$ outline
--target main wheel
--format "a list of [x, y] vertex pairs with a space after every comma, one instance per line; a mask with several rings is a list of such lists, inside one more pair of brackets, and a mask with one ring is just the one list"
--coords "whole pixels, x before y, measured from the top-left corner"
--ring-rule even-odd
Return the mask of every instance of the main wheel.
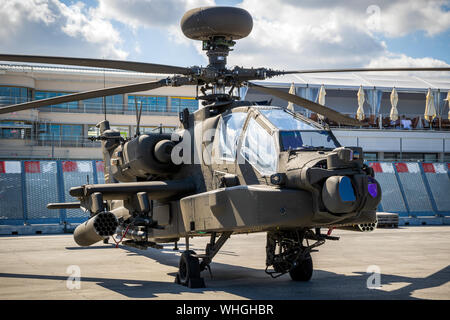
[[191, 288], [204, 288], [204, 280], [200, 276], [200, 268], [199, 259], [192, 255], [195, 255], [195, 252], [191, 250], [183, 252], [180, 258], [179, 266], [179, 270], [176, 277], [176, 282], [182, 285], [187, 286]]
[[292, 280], [297, 281], [308, 281], [311, 279], [313, 272], [313, 264], [311, 256], [309, 252], [308, 252], [303, 259], [296, 262], [297, 264], [294, 268], [289, 271]]

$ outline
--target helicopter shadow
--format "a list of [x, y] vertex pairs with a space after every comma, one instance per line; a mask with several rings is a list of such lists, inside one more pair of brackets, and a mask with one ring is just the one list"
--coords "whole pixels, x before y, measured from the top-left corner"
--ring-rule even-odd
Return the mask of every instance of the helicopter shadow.
[[[418, 299], [411, 295], [418, 290], [438, 287], [450, 281], [450, 265], [426, 277], [412, 277], [389, 274], [381, 274], [381, 288], [368, 289], [368, 280], [371, 274], [364, 272], [355, 272], [351, 275], [345, 275], [323, 270], [314, 270], [312, 279], [308, 282], [296, 282], [291, 280], [289, 275], [284, 275], [278, 278], [273, 279], [265, 273], [264, 269], [259, 269], [222, 263], [215, 262], [211, 263], [212, 272], [211, 276], [207, 271], [201, 272], [206, 284], [206, 288], [196, 289], [190, 289], [174, 283], [169, 285], [165, 282], [163, 293], [176, 293], [180, 294], [184, 292], [204, 293], [221, 291], [237, 297], [266, 300], [297, 299], [376, 299], [384, 300], [393, 299]], [[144, 256], [161, 264], [178, 268], [179, 256], [170, 248], [165, 247], [161, 250], [142, 250], [131, 248], [122, 248], [128, 251], [130, 255], [137, 255]], [[193, 251], [201, 252], [201, 249], [190, 246]], [[166, 273], [175, 278], [176, 272]], [[155, 284], [160, 289], [159, 284]]]
[[[317, 300], [330, 299], [334, 300], [371, 299], [383, 300], [396, 299], [419, 299], [413, 296], [414, 291], [438, 287], [450, 281], [450, 265], [426, 277], [412, 277], [389, 274], [381, 274], [381, 288], [375, 289], [369, 289], [367, 285], [370, 274], [363, 272], [355, 272], [350, 275], [340, 274], [323, 270], [315, 269], [310, 282], [293, 282], [287, 274], [273, 280], [261, 269], [215, 262], [211, 264], [212, 270], [212, 276], [206, 271], [202, 272], [202, 276], [205, 280], [206, 288], [188, 288], [173, 282], [127, 279], [121, 279], [94, 277], [81, 277], [81, 283], [90, 282], [117, 293], [127, 298], [136, 299], [156, 298], [163, 294], [169, 294], [180, 297], [190, 294], [188, 299], [233, 299], [240, 298], [264, 300]], [[147, 250], [142, 250], [126, 247], [120, 247], [127, 251], [129, 256], [143, 256], [165, 266], [178, 268], [180, 251], [181, 253], [183, 245], [179, 245], [180, 250], [178, 252], [167, 246], [160, 250], [151, 249]], [[4, 273], [0, 273], [0, 283], [2, 278], [34, 279], [67, 281], [67, 275], [43, 275]], [[175, 279], [176, 272], [168, 269], [166, 274]], [[96, 249], [105, 248], [111, 248], [111, 246], [97, 246]], [[194, 251], [201, 252], [199, 248], [191, 246]], [[67, 250], [73, 250], [69, 246]]]

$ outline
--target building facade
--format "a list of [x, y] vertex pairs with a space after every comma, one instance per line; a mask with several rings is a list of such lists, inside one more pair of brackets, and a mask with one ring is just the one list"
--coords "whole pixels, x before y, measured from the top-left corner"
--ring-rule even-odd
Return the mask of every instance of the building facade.
[[[443, 75], [419, 78], [411, 75], [395, 75], [391, 76], [344, 74], [340, 75], [302, 76], [292, 75], [275, 78], [257, 83], [286, 90], [293, 84], [297, 95], [316, 101], [320, 86], [324, 85], [327, 91], [326, 105], [342, 113], [355, 117], [358, 106], [356, 96], [358, 90], [361, 85], [367, 94], [364, 106], [367, 126], [358, 128], [340, 128], [338, 124], [329, 123], [341, 145], [364, 147], [366, 160], [375, 161], [405, 161], [450, 162], [450, 123], [448, 117], [448, 104], [444, 99], [450, 89], [450, 77]], [[86, 100], [0, 115], [0, 159], [16, 159], [20, 160], [37, 159], [79, 159], [94, 160], [101, 159], [100, 143], [91, 141], [89, 137], [98, 135], [96, 124], [105, 118], [105, 111], [113, 129], [119, 130], [124, 137], [134, 136], [136, 128], [136, 107], [142, 107], [141, 132], [149, 132], [153, 130], [173, 131], [178, 124], [178, 113], [187, 107], [192, 113], [199, 108], [195, 86], [166, 87], [153, 90]], [[0, 68], [0, 107], [17, 103], [95, 89], [156, 80], [168, 76], [131, 72], [86, 68], [73, 68], [4, 64]], [[431, 123], [424, 120], [425, 95], [429, 87], [434, 91], [437, 114], [435, 120]], [[390, 93], [394, 87], [399, 93], [398, 111], [400, 118], [396, 123], [389, 120], [390, 104]], [[250, 90], [246, 94], [246, 100], [257, 101], [271, 100], [273, 105], [286, 106], [288, 102]], [[297, 111], [317, 120], [316, 115], [298, 106], [294, 106]], [[400, 121], [403, 117], [412, 121], [411, 129], [403, 128]]]

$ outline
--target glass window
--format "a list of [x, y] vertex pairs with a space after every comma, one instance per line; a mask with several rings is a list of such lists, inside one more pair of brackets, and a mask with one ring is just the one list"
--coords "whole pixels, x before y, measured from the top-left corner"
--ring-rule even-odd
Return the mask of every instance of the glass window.
[[100, 129], [98, 128], [94, 125], [89, 125], [88, 128], [88, 137], [92, 137], [90, 136], [96, 137], [100, 135]]
[[296, 118], [290, 113], [289, 113], [283, 109], [258, 109], [273, 125], [281, 130], [317, 130], [317, 128], [311, 125]]
[[364, 153], [364, 160], [371, 161], [377, 161], [377, 153], [375, 152], [373, 153]]
[[400, 159], [400, 155], [399, 153], [385, 152], [384, 155], [384, 160], [396, 160]]
[[324, 130], [317, 130], [315, 131], [280, 131], [280, 140], [281, 150], [284, 151], [296, 149], [302, 149], [323, 148], [334, 149], [340, 147], [333, 137], [328, 131]]
[[414, 161], [423, 161], [423, 153], [402, 153], [401, 156], [401, 160]]
[[[158, 126], [140, 126], [140, 132], [141, 134], [148, 133], [159, 133], [160, 131], [160, 127]], [[162, 133], [171, 133], [175, 131], [176, 127], [164, 127], [163, 125], [162, 129]], [[137, 127], [134, 127], [134, 131], [136, 128]]]
[[[105, 101], [107, 112], [115, 113], [123, 111], [123, 95], [114, 95], [112, 96], [106, 96]], [[84, 106], [86, 112], [99, 113], [103, 113], [103, 108], [104, 100], [102, 96], [97, 98], [87, 99], [82, 102]]]
[[427, 162], [437, 162], [438, 158], [438, 154], [434, 153], [425, 153], [424, 156], [424, 161]]
[[236, 157], [236, 151], [238, 140], [240, 136], [247, 114], [240, 112], [236, 112], [225, 116], [221, 119], [219, 126], [219, 158], [225, 160], [234, 161]]
[[[40, 91], [36, 91], [35, 94], [35, 100], [37, 100], [51, 98], [62, 96], [72, 93], [64, 92], [58, 92]], [[56, 109], [52, 111], [58, 111], [58, 109], [78, 109], [78, 101], [72, 101], [74, 102], [63, 103], [54, 105], [50, 105], [42, 108], [54, 108]]]
[[38, 139], [41, 140], [58, 140], [60, 139], [61, 131], [60, 132], [61, 125], [57, 124], [41, 124], [39, 125], [38, 134]]
[[192, 113], [198, 110], [198, 100], [192, 97], [171, 97], [171, 112], [177, 112], [177, 113], [181, 112], [186, 108], [188, 108], [189, 112]]
[[28, 122], [20, 121], [0, 121], [0, 138], [3, 139], [21, 139], [30, 138], [31, 136], [32, 124]]
[[129, 135], [129, 127], [127, 126], [110, 126], [111, 129], [119, 131], [121, 136], [125, 138], [127, 138]]
[[270, 175], [276, 173], [277, 165], [277, 153], [274, 138], [252, 118], [245, 132], [241, 152], [242, 156], [251, 164], [263, 175]]
[[61, 136], [63, 140], [77, 140], [81, 137], [83, 136], [83, 126], [81, 125], [61, 125]]
[[136, 110], [135, 104], [137, 102], [139, 110], [142, 102], [142, 113], [149, 112], [167, 112], [167, 97], [163, 96], [139, 96], [129, 95], [128, 98], [128, 110], [135, 112]]
[[31, 100], [31, 90], [27, 88], [17, 87], [0, 86], [0, 105], [7, 105], [21, 103], [26, 102]]

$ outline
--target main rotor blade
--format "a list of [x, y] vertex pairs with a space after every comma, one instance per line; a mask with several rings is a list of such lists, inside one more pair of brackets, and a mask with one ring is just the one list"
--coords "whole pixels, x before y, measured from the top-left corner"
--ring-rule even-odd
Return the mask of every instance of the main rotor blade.
[[279, 73], [280, 75], [287, 74], [297, 74], [320, 73], [325, 73], [356, 72], [360, 72], [379, 71], [383, 72], [390, 71], [450, 71], [450, 67], [395, 67], [391, 68], [356, 68], [334, 69], [312, 69], [308, 70], [286, 71], [280, 71]]
[[327, 117], [331, 120], [338, 123], [356, 126], [361, 126], [362, 124], [357, 120], [346, 116], [336, 111], [324, 106], [307, 99], [276, 89], [263, 86], [248, 82], [249, 86], [254, 88], [259, 91], [275, 96], [279, 98], [293, 103], [308, 109], [312, 111]]
[[114, 60], [92, 59], [84, 58], [60, 57], [27, 55], [14, 55], [0, 54], [0, 61], [7, 61], [24, 62], [37, 63], [81, 66], [101, 68], [117, 69], [147, 73], [178, 74], [188, 75], [192, 73], [190, 69], [182, 67], [147, 63]]
[[167, 85], [167, 79], [163, 79], [161, 80], [134, 84], [100, 89], [76, 93], [66, 95], [62, 96], [32, 101], [0, 108], [0, 114], [2, 114], [19, 111], [35, 108], [81, 100], [96, 98], [105, 96], [150, 90], [158, 88]]

